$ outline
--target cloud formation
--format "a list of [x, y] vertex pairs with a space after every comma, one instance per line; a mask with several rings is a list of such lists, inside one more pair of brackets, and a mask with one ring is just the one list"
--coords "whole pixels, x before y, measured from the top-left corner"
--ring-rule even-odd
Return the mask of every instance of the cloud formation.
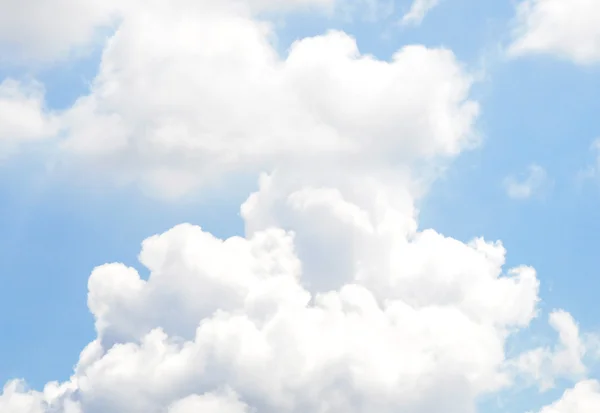
[[295, 42], [284, 60], [279, 57], [271, 44], [271, 27], [247, 14], [224, 6], [174, 8], [158, 6], [138, 12], [124, 20], [104, 52], [101, 66], [90, 95], [80, 98], [63, 117], [67, 137], [62, 146], [67, 154], [87, 166], [97, 165], [103, 175], [111, 173], [118, 179], [135, 182], [166, 196], [177, 196], [220, 176], [235, 171], [255, 172], [291, 162], [307, 164], [318, 158], [322, 164], [344, 158], [347, 162], [388, 164], [423, 158], [455, 155], [474, 140], [473, 123], [479, 108], [468, 96], [472, 80], [448, 50], [410, 46], [399, 50], [390, 63], [361, 55], [353, 38], [343, 32], [333, 32]]
[[525, 0], [518, 3], [513, 41], [508, 50], [511, 55], [516, 56], [528, 54], [548, 54], [571, 60], [579, 64], [592, 64], [600, 61], [600, 3], [592, 0]]
[[573, 388], [566, 391], [563, 395], [561, 399], [540, 410], [539, 413], [592, 413], [597, 411], [600, 406], [600, 384], [595, 380], [586, 380], [580, 382]]
[[264, 412], [286, 411], [365, 412], [374, 410], [389, 412], [402, 408], [417, 412], [440, 412], [452, 406], [463, 411], [474, 411], [475, 396], [506, 387], [510, 379], [503, 370], [504, 358], [503, 344], [513, 328], [526, 325], [534, 315], [538, 284], [533, 270], [520, 267], [503, 276], [500, 270], [505, 255], [501, 245], [476, 241], [469, 246], [429, 231], [413, 235], [412, 241], [382, 224], [375, 237], [395, 237], [383, 252], [393, 258], [386, 273], [375, 256], [359, 251], [350, 262], [363, 268], [341, 280], [335, 289], [310, 292], [303, 285], [302, 263], [294, 250], [294, 234], [280, 229], [264, 229], [247, 238], [219, 240], [195, 226], [183, 225], [145, 241], [139, 259], [151, 272], [146, 282], [132, 269], [115, 263], [97, 268], [90, 277], [89, 306], [95, 318], [98, 338], [84, 350], [71, 381], [60, 385], [50, 384], [43, 393], [23, 393], [18, 382], [10, 383], [2, 396], [7, 406], [36, 406], [34, 411], [135, 412], [187, 411], [207, 403], [215, 412], [248, 411], [245, 406]]
[[519, 199], [527, 199], [539, 192], [548, 181], [547, 174], [544, 168], [536, 164], [533, 164], [528, 167], [528, 174], [523, 177], [508, 176], [504, 181], [504, 185], [507, 195], [512, 198]]
[[36, 61], [52, 61], [58, 58], [63, 59], [73, 52], [90, 44], [94, 39], [98, 29], [112, 24], [118, 15], [118, 6], [119, 2], [111, 0], [1, 0], [0, 5], [0, 63], [6, 63]]
[[0, 83], [0, 159], [11, 154], [17, 148], [20, 143], [35, 141], [53, 136], [59, 131], [59, 125], [57, 117], [46, 110], [44, 103], [44, 92], [42, 86], [34, 82], [24, 84], [12, 79], [6, 79]]
[[439, 4], [440, 0], [414, 0], [408, 12], [403, 16], [401, 20], [401, 24], [406, 25], [420, 25], [428, 12]]
[[[449, 50], [410, 46], [400, 49], [389, 62], [360, 53], [353, 37], [338, 31], [296, 41], [285, 57], [275, 53], [272, 26], [255, 15], [276, 2], [221, 2], [180, 0], [173, 2], [152, 1], [139, 8], [130, 2], [121, 10], [115, 33], [108, 39], [91, 92], [56, 117], [61, 132], [55, 136], [68, 167], [97, 172], [102, 179], [139, 185], [155, 196], [177, 197], [232, 174], [261, 173], [258, 187], [240, 207], [246, 234], [222, 240], [194, 225], [183, 224], [144, 240], [138, 260], [149, 272], [148, 278], [118, 262], [95, 267], [88, 282], [88, 307], [94, 317], [97, 336], [82, 352], [71, 378], [63, 383], [50, 383], [41, 391], [29, 390], [22, 380], [8, 382], [0, 396], [0, 411], [11, 413], [260, 413], [475, 412], [479, 398], [508, 389], [525, 369], [515, 369], [520, 359], [506, 357], [506, 342], [517, 332], [527, 327], [538, 311], [539, 283], [535, 269], [525, 266], [507, 268], [504, 245], [479, 238], [465, 243], [419, 227], [417, 204], [443, 164], [479, 142], [475, 124], [480, 107], [471, 96], [472, 77]], [[561, 367], [581, 359], [571, 317], [559, 311], [551, 319], [561, 338], [561, 348], [548, 356]], [[38, 94], [16, 94], [11, 100], [33, 102], [22, 106], [44, 119], [49, 116]], [[306, 0], [295, 5], [322, 4]]]
[[[106, 44], [98, 74], [88, 95], [80, 97], [72, 107], [56, 115], [60, 130], [56, 137], [61, 165], [66, 168], [83, 168], [86, 173], [121, 183], [137, 184], [156, 197], [176, 197], [235, 173], [254, 173], [293, 163], [301, 167], [313, 162], [387, 166], [452, 157], [478, 142], [474, 125], [479, 105], [468, 97], [473, 79], [450, 51], [414, 45], [401, 48], [389, 62], [361, 54], [354, 39], [345, 33], [332, 31], [320, 36], [297, 40], [283, 59], [275, 52], [271, 24], [253, 17], [251, 6], [268, 7], [265, 2], [245, 4], [235, 1], [215, 3], [181, 1], [168, 6], [162, 2], [153, 2], [143, 7], [121, 12], [121, 21], [116, 31]], [[45, 119], [50, 116], [41, 104], [28, 108], [30, 116]]]
[[539, 387], [544, 390], [554, 387], [556, 378], [565, 377], [578, 380], [586, 376], [587, 369], [584, 363], [584, 358], [589, 351], [595, 351], [597, 344], [592, 340], [587, 340], [580, 335], [579, 327], [571, 315], [563, 310], [558, 310], [551, 313], [549, 319], [550, 326], [559, 334], [558, 344], [552, 349], [545, 347], [540, 347], [521, 354], [516, 361], [517, 368], [534, 380], [538, 382]]
[[[89, 52], [93, 48], [103, 45], [106, 36], [123, 21], [147, 7], [164, 6], [165, 2], [161, 0], [144, 1], [140, 0], [1, 0], [0, 5], [0, 64], [50, 64]], [[224, 3], [230, 10], [234, 9], [256, 15], [267, 13], [286, 13], [297, 10], [316, 11], [330, 15], [343, 14], [349, 16], [364, 13], [373, 18], [389, 15], [393, 10], [393, 2], [388, 0], [225, 0], [217, 3], [220, 9]], [[213, 8], [209, 1], [175, 0], [169, 3], [176, 9], [188, 8], [199, 11]]]

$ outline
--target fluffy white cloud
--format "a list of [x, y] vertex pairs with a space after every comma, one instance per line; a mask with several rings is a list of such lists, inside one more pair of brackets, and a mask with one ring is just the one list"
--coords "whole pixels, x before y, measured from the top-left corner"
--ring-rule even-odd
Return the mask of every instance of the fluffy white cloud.
[[[95, 268], [89, 279], [88, 307], [94, 316], [97, 338], [83, 350], [70, 381], [48, 384], [43, 391], [29, 391], [17, 380], [8, 384], [0, 396], [0, 410], [15, 413], [182, 413], [202, 411], [220, 413], [353, 413], [409, 411], [413, 413], [475, 412], [477, 399], [510, 386], [515, 363], [506, 359], [505, 346], [510, 335], [527, 326], [536, 314], [539, 284], [534, 268], [504, 268], [506, 251], [501, 243], [475, 239], [468, 244], [418, 227], [417, 202], [442, 163], [478, 141], [474, 126], [479, 107], [469, 96], [472, 79], [449, 50], [406, 46], [387, 62], [360, 53], [353, 38], [339, 31], [297, 41], [284, 58], [274, 52], [270, 25], [257, 20], [252, 11], [275, 2], [241, 3], [179, 0], [171, 3], [150, 2], [141, 8], [123, 11], [118, 28], [105, 47], [99, 72], [90, 93], [60, 115], [65, 159], [75, 168], [92, 168], [106, 178], [139, 184], [160, 195], [176, 196], [232, 173], [265, 171], [255, 192], [241, 206], [245, 235], [222, 240], [188, 223], [144, 240], [139, 258], [149, 277], [116, 262]], [[570, 329], [558, 321], [569, 351], [565, 359], [572, 361]]]
[[550, 405], [545, 407], [538, 412], [541, 413], [594, 413], [600, 410], [600, 383], [594, 380], [581, 381], [572, 389], [567, 390], [563, 395], [561, 399]]
[[15, 80], [8, 79], [0, 83], [0, 158], [13, 151], [18, 144], [28, 141], [33, 141], [53, 136], [58, 130], [58, 121], [55, 116], [47, 112], [44, 106], [44, 94], [42, 86], [35, 83], [23, 84]]
[[[319, 0], [194, 2], [186, 0], [144, 3], [143, 8], [133, 0], [120, 5], [118, 29], [107, 42], [92, 90], [59, 116], [62, 158], [59, 163], [65, 167], [85, 168], [87, 173], [125, 183], [139, 184], [154, 195], [176, 197], [235, 172], [256, 172], [294, 163], [301, 167], [318, 159], [323, 163], [369, 164], [391, 165], [455, 155], [476, 141], [473, 125], [479, 106], [468, 98], [472, 80], [449, 50], [409, 46], [398, 51], [390, 62], [360, 54], [354, 38], [340, 31], [296, 41], [283, 59], [273, 47], [274, 34], [269, 24], [254, 17], [257, 11], [275, 7], [326, 6], [328, 2]], [[57, 121], [48, 129], [43, 121], [55, 117], [43, 111], [40, 94], [35, 94], [19, 112], [4, 122], [9, 126], [20, 118], [37, 117], [36, 122], [29, 122], [24, 130], [46, 135], [56, 132]]]
[[[99, 267], [90, 277], [89, 306], [96, 319], [98, 338], [82, 354], [72, 380], [58, 388], [56, 384], [42, 393], [23, 393], [11, 386], [2, 397], [12, 404], [23, 403], [44, 407], [39, 411], [66, 411], [66, 402], [84, 412], [160, 412], [169, 407], [177, 413], [205, 405], [220, 412], [246, 411], [246, 405], [261, 412], [301, 411], [340, 412], [390, 412], [403, 408], [416, 412], [442, 412], [451, 406], [461, 411], [473, 411], [476, 396], [502, 388], [508, 383], [503, 347], [510, 330], [527, 324], [534, 314], [538, 284], [533, 270], [521, 267], [506, 275], [500, 271], [505, 256], [501, 245], [475, 241], [469, 246], [429, 231], [405, 236], [372, 216], [376, 237], [388, 238], [386, 255], [395, 258], [387, 271], [368, 261], [361, 271], [352, 272], [333, 289], [310, 293], [303, 285], [302, 263], [294, 252], [294, 235], [278, 229], [259, 230], [250, 237], [220, 240], [191, 225], [183, 225], [145, 241], [139, 258], [150, 271], [149, 280], [142, 280], [135, 270], [116, 264]], [[355, 267], [371, 258], [368, 253], [352, 255], [346, 250], [335, 259], [349, 259]], [[340, 208], [331, 217], [354, 227]]]
[[62, 148], [71, 155], [70, 159], [126, 182], [137, 182], [154, 192], [175, 196], [232, 171], [258, 171], [280, 165], [339, 162], [386, 165], [455, 154], [475, 141], [473, 125], [479, 107], [468, 96], [472, 80], [448, 50], [410, 46], [398, 51], [390, 63], [360, 54], [353, 38], [338, 31], [297, 41], [284, 60], [278, 56], [271, 43], [272, 33], [270, 27], [240, 10], [219, 5], [177, 8], [154, 5], [127, 17], [108, 44], [91, 94], [78, 100], [63, 118], [67, 136]]
[[0, 61], [26, 60], [35, 59], [47, 60], [66, 56], [75, 48], [79, 48], [88, 44], [93, 40], [98, 28], [111, 24], [116, 16], [118, 2], [110, 0], [0, 0]]
[[365, 13], [373, 17], [391, 14], [394, 4], [389, 0], [224, 0], [218, 2], [185, 0], [154, 0], [150, 1], [134, 0], [0, 0], [0, 63], [28, 63], [39, 61], [51, 62], [84, 53], [92, 46], [101, 45], [106, 35], [123, 20], [145, 8], [159, 6], [180, 9], [184, 7], [205, 10], [218, 3], [221, 8], [225, 3], [228, 8], [256, 14], [267, 12], [283, 13], [295, 10], [313, 10], [328, 13], [343, 13], [350, 15]]
[[54, 408], [60, 403], [60, 413], [81, 413], [79, 403], [65, 396], [72, 387], [71, 383], [60, 384], [53, 382], [46, 385], [43, 392], [34, 391], [28, 389], [23, 381], [15, 380], [8, 383], [4, 386], [3, 391], [0, 395], [0, 410], [4, 413], [42, 413], [55, 412]]
[[406, 25], [417, 25], [421, 24], [421, 23], [428, 12], [439, 4], [440, 0], [414, 0], [409, 11], [403, 16], [401, 20], [401, 24]]
[[477, 239], [467, 245], [429, 230], [417, 231], [412, 175], [403, 169], [378, 168], [369, 163], [348, 166], [338, 162], [334, 168], [283, 168], [262, 177], [259, 189], [242, 206], [247, 236], [220, 240], [193, 225], [181, 225], [144, 241], [139, 258], [150, 274], [145, 280], [135, 270], [116, 263], [98, 267], [90, 276], [88, 305], [96, 320], [98, 338], [84, 350], [70, 382], [40, 393], [5, 392], [6, 400], [43, 400], [54, 409], [40, 412], [66, 412], [67, 403], [85, 413], [115, 412], [131, 413], [217, 409], [221, 412], [393, 412], [399, 409], [419, 413], [433, 413], [449, 411], [474, 412], [477, 397], [502, 389], [511, 382], [510, 362], [505, 359], [504, 346], [511, 333], [527, 325], [536, 312], [538, 281], [534, 270], [523, 266], [504, 272], [505, 251], [501, 244]]
[[504, 180], [504, 184], [507, 195], [512, 198], [519, 199], [524, 199], [529, 198], [541, 190], [542, 190], [548, 179], [547, 174], [544, 168], [535, 164], [533, 164], [528, 167], [528, 174], [524, 177], [518, 177], [512, 176], [508, 177]]
[[555, 348], [541, 347], [534, 349], [522, 354], [516, 361], [516, 365], [519, 370], [538, 382], [541, 389], [545, 390], [554, 386], [555, 378], [563, 378], [580, 379], [586, 374], [587, 370], [584, 363], [584, 358], [589, 350], [595, 350], [595, 343], [591, 342], [580, 335], [579, 327], [570, 314], [562, 310], [557, 310], [550, 314], [549, 322], [551, 326], [559, 335], [559, 341]]
[[568, 59], [580, 64], [590, 64], [600, 61], [600, 3], [594, 0], [525, 0], [520, 2], [517, 8], [516, 26], [514, 30], [514, 40], [509, 49], [509, 53], [515, 56], [532, 53], [540, 53], [551, 54]]

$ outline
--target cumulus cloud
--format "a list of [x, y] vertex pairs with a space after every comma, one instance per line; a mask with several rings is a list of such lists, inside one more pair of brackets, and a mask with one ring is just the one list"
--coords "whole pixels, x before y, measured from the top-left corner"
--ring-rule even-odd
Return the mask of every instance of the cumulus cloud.
[[525, 199], [530, 197], [541, 191], [548, 182], [547, 174], [544, 168], [535, 164], [533, 164], [528, 167], [528, 174], [523, 177], [508, 176], [504, 181], [504, 185], [507, 195], [512, 198], [519, 199]]
[[555, 348], [541, 347], [534, 349], [522, 354], [516, 361], [517, 368], [537, 382], [542, 390], [553, 388], [556, 378], [569, 378], [577, 380], [583, 377], [587, 371], [583, 360], [589, 350], [594, 350], [595, 344], [580, 335], [579, 327], [571, 315], [563, 310], [558, 310], [551, 313], [549, 319], [550, 326], [559, 334], [558, 343]]
[[579, 64], [588, 64], [597, 63], [600, 59], [600, 3], [592, 0], [525, 0], [518, 3], [513, 41], [508, 50], [511, 55], [516, 56], [527, 54], [550, 54], [574, 61]]
[[561, 399], [541, 409], [538, 413], [592, 413], [597, 412], [600, 407], [600, 384], [595, 380], [587, 380], [578, 383], [575, 387], [566, 391], [563, 395]]
[[[144, 1], [138, 0], [0, 0], [0, 63], [23, 63], [42, 62], [49, 63], [71, 57], [75, 57], [104, 42], [104, 37], [112, 31], [123, 20], [145, 8], [160, 5], [167, 7], [171, 5], [176, 8], [186, 7], [202, 10], [213, 7], [210, 1], [176, 0], [168, 2], [161, 0]], [[311, 10], [330, 14], [339, 13], [350, 15], [365, 13], [372, 17], [387, 16], [393, 11], [393, 2], [389, 0], [225, 0], [217, 3], [227, 3], [228, 8], [246, 11], [254, 15], [265, 13], [285, 13], [297, 10]]]
[[158, 5], [148, 6], [125, 19], [106, 47], [98, 75], [89, 95], [80, 98], [63, 117], [66, 138], [62, 144], [66, 159], [87, 167], [97, 167], [101, 175], [112, 175], [113, 179], [138, 183], [159, 195], [176, 196], [231, 172], [268, 170], [278, 165], [339, 162], [388, 165], [455, 155], [476, 141], [473, 124], [478, 112], [478, 104], [468, 98], [472, 79], [449, 50], [410, 46], [400, 49], [388, 63], [360, 53], [353, 38], [340, 31], [295, 41], [285, 58], [280, 58], [273, 48], [271, 27], [245, 13], [222, 4], [201, 8], [195, 2], [193, 7], [174, 8]]
[[[100, 29], [114, 27], [127, 13], [136, 13], [142, 8], [152, 4], [167, 3], [163, 1], [143, 2], [136, 0], [0, 0], [0, 54], [5, 62], [38, 60], [51, 61], [64, 58], [79, 52], [93, 42], [102, 40]], [[334, 0], [250, 0], [246, 1], [228, 0], [231, 7], [245, 8], [257, 12], [269, 10], [279, 10], [284, 11], [299, 7], [313, 7], [331, 9], [334, 5]], [[199, 2], [203, 8], [209, 3], [205, 0], [198, 2], [187, 0], [177, 0], [173, 3], [192, 5]]]
[[118, 2], [109, 0], [0, 0], [0, 59], [3, 63], [27, 60], [51, 60], [68, 55], [73, 49], [83, 47], [93, 40], [98, 28], [111, 24], [116, 16]]
[[[134, 1], [123, 3], [116, 32], [107, 41], [97, 76], [88, 95], [80, 97], [73, 106], [60, 114], [60, 164], [67, 168], [84, 168], [87, 176], [93, 175], [121, 183], [135, 183], [156, 196], [177, 197], [233, 173], [257, 172], [285, 164], [306, 165], [316, 159], [328, 164], [336, 162], [389, 165], [453, 156], [478, 141], [473, 127], [479, 105], [468, 97], [473, 80], [449, 50], [410, 46], [398, 50], [389, 62], [361, 54], [354, 39], [346, 33], [333, 31], [320, 36], [298, 40], [282, 58], [273, 47], [274, 33], [270, 24], [255, 17], [256, 12], [265, 8], [324, 3], [319, 0], [301, 0], [285, 2], [257, 1], [195, 2], [180, 0], [174, 3], [152, 2], [137, 8]], [[38, 118], [49, 117], [38, 103]]]
[[401, 24], [406, 25], [420, 25], [428, 12], [439, 4], [440, 0], [414, 0], [408, 12], [403, 16], [401, 20]]
[[0, 158], [12, 153], [20, 143], [34, 141], [54, 136], [58, 130], [58, 119], [46, 110], [44, 103], [44, 92], [42, 86], [34, 82], [25, 84], [12, 79], [6, 79], [0, 85]]
[[[478, 238], [466, 243], [418, 226], [418, 203], [442, 164], [478, 142], [475, 124], [479, 106], [470, 96], [472, 77], [449, 50], [410, 46], [399, 50], [389, 62], [360, 53], [353, 38], [339, 31], [297, 41], [283, 58], [274, 51], [271, 26], [255, 17], [254, 2], [180, 2], [151, 2], [132, 12], [124, 11], [116, 31], [105, 46], [99, 71], [90, 93], [59, 115], [64, 159], [74, 168], [90, 168], [104, 178], [141, 185], [157, 196], [179, 196], [230, 174], [262, 171], [258, 187], [239, 208], [246, 227], [243, 235], [221, 240], [195, 225], [183, 224], [144, 240], [139, 257], [149, 276], [117, 262], [95, 267], [88, 280], [88, 306], [94, 318], [97, 336], [81, 353], [71, 378], [63, 383], [50, 383], [41, 391], [29, 390], [22, 381], [9, 381], [0, 396], [0, 410], [15, 413], [182, 413], [202, 411], [220, 413], [355, 413], [408, 411], [412, 413], [475, 412], [477, 399], [509, 387], [514, 379], [514, 360], [507, 360], [504, 348], [511, 335], [527, 326], [537, 313], [539, 282], [533, 267], [505, 268], [506, 252], [502, 243]], [[557, 324], [568, 350], [565, 363], [572, 361], [572, 329], [559, 315]]]
[[[136, 271], [117, 263], [96, 268], [89, 280], [89, 306], [95, 318], [98, 338], [85, 349], [69, 383], [53, 384], [42, 392], [26, 392], [15, 382], [8, 385], [3, 396], [8, 406], [41, 405], [39, 412], [67, 411], [67, 404], [84, 412], [160, 412], [168, 408], [181, 412], [201, 406], [222, 411], [300, 412], [304, 411], [345, 412], [394, 411], [401, 408], [416, 412], [442, 412], [452, 406], [461, 411], [473, 411], [476, 396], [501, 389], [508, 384], [503, 347], [511, 329], [526, 325], [534, 315], [538, 285], [534, 270], [520, 267], [503, 274], [504, 250], [501, 245], [477, 240], [467, 245], [432, 232], [414, 233], [408, 238], [372, 216], [376, 238], [387, 239], [385, 255], [393, 257], [386, 272], [377, 257], [365, 252], [339, 254], [335, 259], [349, 259], [358, 268], [329, 289], [303, 286], [304, 264], [295, 251], [294, 233], [275, 228], [258, 230], [253, 235], [220, 240], [193, 225], [182, 225], [145, 241], [139, 259], [151, 271], [148, 280], [142, 280]], [[341, 211], [331, 216], [354, 227]]]

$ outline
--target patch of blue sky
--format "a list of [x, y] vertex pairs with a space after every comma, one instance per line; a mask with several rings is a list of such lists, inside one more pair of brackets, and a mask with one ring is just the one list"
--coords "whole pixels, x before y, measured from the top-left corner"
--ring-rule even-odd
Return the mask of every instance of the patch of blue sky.
[[243, 233], [243, 224], [238, 214], [240, 204], [252, 188], [243, 184], [245, 190], [226, 193], [208, 193], [195, 202], [164, 203], [142, 196], [131, 187], [120, 190], [86, 189], [44, 177], [39, 165], [27, 165], [24, 159], [17, 159], [0, 169], [0, 229], [0, 329], [2, 336], [0, 343], [0, 353], [11, 357], [0, 357], [0, 382], [15, 378], [25, 378], [33, 388], [41, 388], [48, 381], [68, 379], [83, 347], [95, 337], [92, 317], [87, 308], [87, 281], [93, 267], [112, 262], [122, 262], [138, 269], [143, 276], [147, 271], [136, 261], [142, 241], [149, 236], [163, 232], [180, 223], [189, 222], [200, 225], [215, 236], [224, 237]]

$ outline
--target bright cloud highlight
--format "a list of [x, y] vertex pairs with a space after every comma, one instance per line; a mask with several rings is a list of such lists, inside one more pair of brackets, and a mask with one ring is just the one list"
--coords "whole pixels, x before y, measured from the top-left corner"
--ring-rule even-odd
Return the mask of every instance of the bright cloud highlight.
[[594, 0], [526, 0], [519, 3], [517, 8], [516, 25], [514, 32], [514, 40], [509, 48], [509, 53], [515, 56], [529, 54], [549, 54], [574, 61], [579, 64], [588, 64], [597, 63], [600, 59], [600, 3]]
[[46, 110], [44, 102], [44, 94], [43, 87], [37, 83], [23, 84], [13, 79], [6, 79], [0, 83], [0, 158], [10, 155], [17, 149], [19, 144], [26, 142], [36, 141], [54, 136], [59, 130], [58, 118]]

